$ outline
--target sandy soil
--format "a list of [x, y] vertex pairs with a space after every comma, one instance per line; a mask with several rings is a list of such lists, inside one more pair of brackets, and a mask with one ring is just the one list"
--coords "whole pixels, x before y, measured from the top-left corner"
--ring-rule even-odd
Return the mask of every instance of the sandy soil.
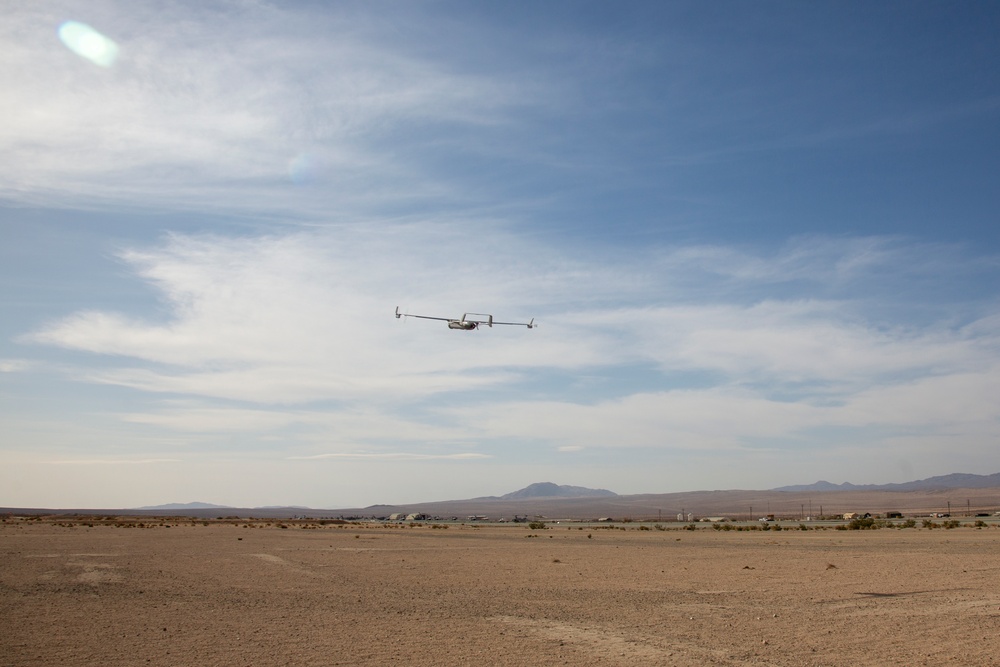
[[323, 526], [315, 528], [179, 523], [149, 527], [73, 526], [37, 521], [0, 523], [0, 666], [43, 665], [773, 665], [1000, 665], [1000, 528], [750, 532], [553, 528], [533, 532], [523, 525], [492, 527]]

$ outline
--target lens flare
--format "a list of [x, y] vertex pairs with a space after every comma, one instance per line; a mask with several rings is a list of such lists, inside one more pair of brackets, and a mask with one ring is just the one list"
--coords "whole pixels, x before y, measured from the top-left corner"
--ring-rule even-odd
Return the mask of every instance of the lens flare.
[[288, 174], [289, 178], [294, 185], [304, 186], [314, 184], [322, 179], [325, 168], [324, 161], [321, 156], [311, 152], [298, 153], [289, 163], [288, 168]]
[[102, 67], [110, 67], [116, 60], [119, 48], [116, 43], [87, 25], [76, 21], [67, 21], [60, 26], [58, 32], [60, 40], [71, 50], [78, 55]]

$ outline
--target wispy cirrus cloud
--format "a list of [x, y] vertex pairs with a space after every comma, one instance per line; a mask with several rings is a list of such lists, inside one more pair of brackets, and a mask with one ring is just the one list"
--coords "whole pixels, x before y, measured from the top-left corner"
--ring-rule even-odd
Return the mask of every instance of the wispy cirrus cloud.
[[1000, 410], [989, 398], [1000, 385], [1000, 364], [978, 371], [881, 384], [858, 391], [842, 391], [824, 400], [806, 400], [796, 397], [773, 398], [768, 392], [732, 386], [635, 393], [617, 399], [585, 404], [565, 401], [516, 401], [451, 409], [446, 415], [481, 438], [493, 441], [542, 441], [562, 452], [599, 448], [623, 449], [646, 448], [674, 451], [727, 452], [731, 455], [753, 450], [823, 447], [832, 450], [863, 445], [874, 454], [893, 443], [895, 448], [912, 439], [936, 438], [939, 445], [944, 442], [986, 455], [999, 432]]
[[[314, 219], [321, 211], [328, 220], [332, 209], [356, 215], [359, 211], [443, 194], [444, 183], [426, 176], [428, 165], [402, 156], [400, 145], [432, 155], [435, 138], [458, 128], [482, 128], [507, 121], [509, 110], [545, 96], [546, 86], [462, 70], [410, 49], [388, 22], [333, 6], [306, 19], [301, 13], [261, 4], [225, 7], [185, 3], [118, 11], [114, 3], [91, 2], [86, 8], [59, 2], [21, 7], [0, 29], [10, 55], [0, 67], [0, 81], [6, 91], [0, 145], [8, 159], [0, 169], [0, 195], [24, 203], [92, 207], [115, 205], [139, 208], [235, 212]], [[80, 58], [60, 43], [56, 32], [67, 16], [81, 15], [118, 48], [117, 59], [102, 69]], [[422, 143], [398, 131], [416, 125], [424, 127]]]
[[[120, 416], [134, 425], [200, 434], [254, 433], [255, 447], [267, 447], [267, 437], [292, 437], [297, 457], [357, 458], [356, 447], [402, 443], [417, 457], [436, 457], [433, 442], [464, 448], [467, 443], [542, 442], [564, 453], [626, 447], [735, 452], [792, 442], [827, 443], [832, 432], [848, 430], [872, 443], [899, 441], [917, 428], [979, 442], [1000, 418], [1000, 411], [977, 397], [992, 396], [1000, 373], [1000, 326], [989, 301], [932, 303], [920, 289], [898, 298], [919, 273], [912, 260], [928, 251], [896, 241], [810, 239], [771, 256], [731, 247], [654, 248], [620, 263], [596, 266], [539, 244], [529, 249], [501, 228], [470, 231], [431, 224], [370, 233], [356, 228], [265, 237], [171, 236], [158, 245], [122, 252], [122, 261], [164, 296], [161, 320], [129, 318], [115, 312], [85, 311], [57, 320], [28, 338], [34, 342], [104, 355], [100, 369], [78, 371], [82, 380], [183, 399]], [[539, 319], [542, 328], [530, 331], [499, 328], [471, 333], [448, 331], [441, 322], [394, 320], [392, 308], [408, 301], [420, 312], [445, 316], [471, 307]], [[871, 274], [894, 284], [893, 314], [882, 311], [879, 291], [865, 289]], [[941, 252], [931, 271], [962, 275], [972, 270], [964, 261], [948, 267]], [[583, 377], [589, 374], [618, 387], [589, 390]], [[696, 298], [683, 286], [693, 269], [701, 276]], [[475, 263], [439, 263], [439, 256], [476, 257]], [[975, 270], [990, 273], [988, 261]]]
[[418, 461], [463, 461], [489, 459], [494, 457], [487, 454], [469, 452], [452, 454], [421, 454], [410, 452], [386, 452], [378, 453], [356, 452], [337, 452], [311, 455], [307, 456], [293, 456], [288, 458], [292, 460], [312, 460], [335, 459], [366, 460]]
[[23, 359], [9, 359], [0, 359], [0, 373], [19, 373], [29, 371], [34, 364], [31, 360]]
[[53, 465], [79, 465], [83, 466], [128, 465], [146, 465], [168, 463], [179, 463], [182, 459], [168, 458], [160, 459], [77, 459], [55, 460], [47, 462]]

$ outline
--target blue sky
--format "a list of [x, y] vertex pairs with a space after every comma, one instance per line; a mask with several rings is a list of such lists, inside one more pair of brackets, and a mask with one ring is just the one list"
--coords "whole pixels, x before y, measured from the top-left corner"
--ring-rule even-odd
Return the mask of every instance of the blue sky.
[[[1000, 471], [1000, 226], [1000, 10], [995, 3], [575, 2], [523, 3], [417, 2], [232, 2], [40, 2], [10, 4], [0, 29], [5, 55], [0, 67], [0, 434], [0, 506], [115, 507], [198, 500], [240, 506], [292, 504], [331, 508], [503, 494], [537, 481], [607, 488], [623, 494], [773, 486], [812, 482], [895, 483], [950, 472]], [[454, 317], [470, 310], [541, 326], [460, 332], [431, 321], [394, 319], [396, 305], [414, 313]]]

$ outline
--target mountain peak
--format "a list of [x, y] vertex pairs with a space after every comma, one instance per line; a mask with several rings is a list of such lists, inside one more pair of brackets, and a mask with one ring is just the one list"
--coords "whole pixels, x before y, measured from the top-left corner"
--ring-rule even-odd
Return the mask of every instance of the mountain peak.
[[614, 497], [619, 495], [606, 489], [592, 489], [583, 487], [564, 485], [559, 485], [549, 482], [532, 483], [523, 489], [501, 496], [500, 500], [511, 500], [537, 498], [573, 498], [596, 497]]
[[203, 509], [232, 509], [228, 506], [199, 502], [191, 502], [189, 503], [170, 503], [161, 505], [140, 507], [134, 509], [143, 510], [180, 510]]

